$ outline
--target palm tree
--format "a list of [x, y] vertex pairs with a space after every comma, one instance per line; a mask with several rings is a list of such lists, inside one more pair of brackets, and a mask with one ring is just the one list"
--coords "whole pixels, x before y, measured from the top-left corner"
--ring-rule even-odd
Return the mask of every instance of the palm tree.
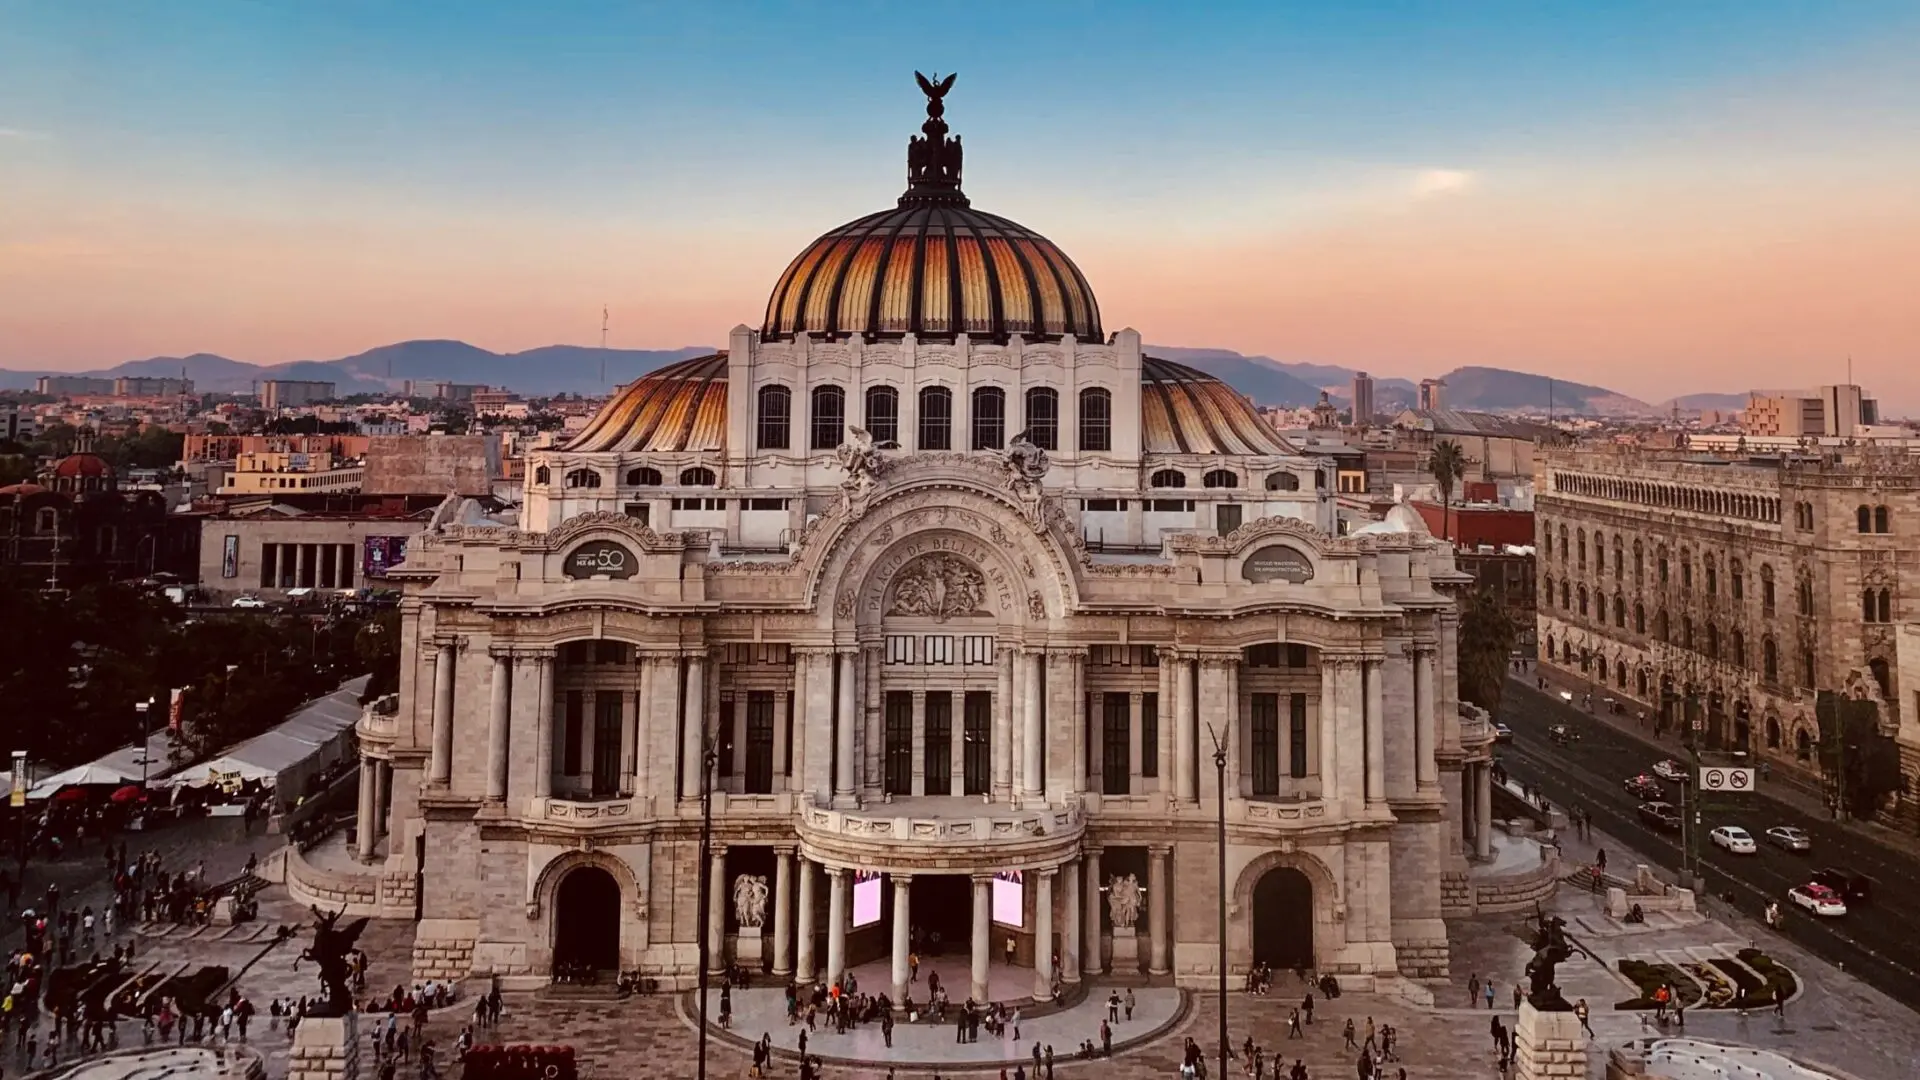
[[1443, 500], [1443, 539], [1449, 538], [1450, 532], [1449, 527], [1450, 501], [1457, 482], [1464, 478], [1465, 460], [1459, 444], [1451, 440], [1442, 440], [1433, 445], [1427, 464], [1428, 469], [1440, 488]]

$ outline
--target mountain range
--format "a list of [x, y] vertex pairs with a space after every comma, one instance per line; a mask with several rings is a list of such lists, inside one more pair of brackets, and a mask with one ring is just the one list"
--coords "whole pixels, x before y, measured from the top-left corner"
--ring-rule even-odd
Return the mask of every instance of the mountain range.
[[[598, 394], [667, 364], [713, 351], [709, 346], [690, 346], [668, 350], [634, 350], [555, 345], [502, 355], [458, 340], [415, 340], [386, 345], [347, 357], [262, 366], [205, 353], [131, 361], [109, 369], [81, 372], [0, 370], [0, 389], [31, 390], [40, 375], [81, 374], [98, 377], [186, 375], [201, 392], [250, 393], [264, 379], [332, 381], [340, 394], [398, 392], [406, 382], [450, 381], [506, 387], [523, 395]], [[1443, 405], [1454, 409], [1499, 412], [1542, 412], [1594, 416], [1657, 416], [1673, 409], [1725, 409], [1745, 406], [1745, 394], [1697, 394], [1655, 406], [1609, 389], [1500, 368], [1467, 365], [1444, 374]], [[1315, 404], [1324, 390], [1335, 405], [1349, 405], [1354, 369], [1336, 365], [1284, 361], [1222, 349], [1148, 345], [1148, 354], [1186, 364], [1218, 377], [1263, 406], [1303, 407]], [[1386, 415], [1414, 405], [1417, 385], [1405, 378], [1375, 377], [1375, 410]]]

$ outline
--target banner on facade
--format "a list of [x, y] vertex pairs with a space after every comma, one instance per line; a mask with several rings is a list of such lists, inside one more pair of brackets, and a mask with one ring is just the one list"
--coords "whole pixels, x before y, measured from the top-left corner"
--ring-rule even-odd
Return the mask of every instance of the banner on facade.
[[168, 726], [170, 731], [179, 732], [182, 728], [183, 722], [184, 700], [185, 688], [173, 688], [170, 693], [169, 716]]
[[237, 578], [239, 571], [239, 535], [228, 534], [224, 536], [222, 562], [222, 577], [228, 579]]
[[362, 579], [383, 579], [390, 568], [404, 561], [408, 536], [368, 536], [364, 538]]

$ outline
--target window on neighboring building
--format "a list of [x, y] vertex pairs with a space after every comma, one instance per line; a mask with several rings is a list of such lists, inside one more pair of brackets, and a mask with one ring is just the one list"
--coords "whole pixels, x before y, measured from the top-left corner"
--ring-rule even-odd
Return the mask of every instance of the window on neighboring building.
[[598, 473], [592, 470], [583, 468], [569, 471], [565, 477], [565, 487], [570, 488], [598, 488], [600, 484], [600, 478]]
[[1616, 627], [1624, 628], [1626, 624], [1626, 607], [1623, 595], [1617, 592], [1613, 596], [1613, 616]]
[[1718, 578], [1717, 565], [1711, 556], [1707, 556], [1703, 561], [1705, 593], [1710, 596], [1717, 595]]
[[1873, 532], [1883, 534], [1890, 532], [1890, 515], [1889, 508], [1884, 505], [1874, 507], [1873, 518]]
[[1816, 674], [1815, 653], [1810, 647], [1802, 652], [1802, 677], [1801, 686], [1810, 689], [1814, 687]]
[[1057, 391], [1046, 387], [1037, 387], [1027, 390], [1025, 401], [1026, 430], [1029, 440], [1042, 449], [1053, 451], [1058, 449], [1059, 421], [1059, 397]]
[[1209, 471], [1203, 475], [1203, 487], [1212, 489], [1229, 488], [1237, 488], [1239, 484], [1239, 476], [1231, 470], [1219, 469]]
[[1747, 665], [1746, 646], [1743, 632], [1735, 628], [1730, 635], [1728, 658], [1737, 668], [1745, 669]]
[[1858, 507], [1856, 512], [1857, 520], [1857, 531], [1862, 534], [1871, 533], [1873, 521], [1872, 509], [1868, 506], [1863, 504]]
[[977, 450], [996, 450], [1003, 449], [1006, 437], [1005, 426], [1005, 391], [998, 387], [981, 387], [974, 390], [972, 396], [972, 431], [971, 448]]
[[717, 479], [713, 471], [704, 467], [695, 466], [684, 470], [679, 474], [679, 485], [684, 486], [695, 486], [709, 487], [717, 485]]
[[918, 450], [950, 450], [952, 429], [952, 393], [946, 387], [933, 386], [923, 388], [919, 393]]
[[1265, 482], [1265, 488], [1269, 491], [1300, 491], [1300, 483], [1298, 478], [1295, 474], [1288, 472], [1277, 472], [1267, 475]]
[[1103, 388], [1086, 388], [1080, 392], [1079, 439], [1078, 450], [1085, 452], [1105, 452], [1111, 450], [1111, 421], [1112, 405], [1110, 392]]
[[894, 387], [881, 385], [869, 387], [865, 393], [866, 409], [865, 413], [866, 427], [876, 444], [897, 443], [899, 439], [898, 419], [899, 413], [898, 391]]
[[1796, 597], [1797, 613], [1802, 616], [1811, 616], [1813, 612], [1813, 589], [1811, 581], [1803, 578], [1798, 583], [1796, 590]]
[[1642, 603], [1636, 602], [1634, 606], [1634, 628], [1636, 633], [1643, 635], [1646, 631], [1645, 607]]
[[1579, 529], [1577, 533], [1577, 567], [1582, 571], [1586, 570], [1588, 549], [1586, 535], [1584, 529]]
[[758, 448], [762, 450], [787, 450], [790, 444], [791, 404], [791, 391], [785, 385], [762, 386], [758, 392]]
[[661, 486], [663, 482], [662, 474], [656, 469], [649, 467], [640, 467], [628, 471], [626, 475], [626, 485], [637, 487]]
[[551, 481], [551, 471], [548, 466], [542, 465], [536, 468], [534, 476], [534, 480], [537, 485], [548, 485]]
[[821, 385], [813, 388], [810, 395], [811, 405], [811, 450], [835, 450], [844, 440], [845, 416], [845, 390], [838, 385]]
[[1778, 648], [1773, 638], [1764, 638], [1762, 645], [1762, 667], [1764, 680], [1770, 684], [1778, 681]]
[[1736, 601], [1744, 601], [1744, 568], [1742, 562], [1737, 559], [1731, 559], [1728, 564], [1730, 597]]
[[1694, 648], [1694, 624], [1690, 616], [1682, 616], [1682, 638], [1681, 643], [1682, 647], [1690, 650]]
[[1184, 488], [1186, 484], [1186, 477], [1181, 471], [1170, 469], [1165, 469], [1154, 472], [1149, 479], [1150, 486], [1154, 488]]
[[1635, 540], [1633, 546], [1633, 575], [1636, 582], [1644, 581], [1644, 572], [1643, 549], [1640, 540]]
[[1761, 580], [1761, 597], [1763, 613], [1767, 615], [1774, 615], [1776, 604], [1775, 583], [1773, 571], [1770, 565], [1763, 565], [1760, 572]]

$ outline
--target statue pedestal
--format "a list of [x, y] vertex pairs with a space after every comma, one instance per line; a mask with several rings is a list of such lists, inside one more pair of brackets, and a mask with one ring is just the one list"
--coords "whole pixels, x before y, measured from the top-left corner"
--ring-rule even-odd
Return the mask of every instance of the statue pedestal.
[[210, 917], [210, 924], [216, 926], [229, 926], [234, 924], [236, 901], [232, 895], [223, 895], [217, 899]]
[[757, 970], [761, 966], [763, 959], [763, 929], [758, 927], [741, 927], [735, 937], [732, 954], [734, 962]]
[[1529, 1001], [1522, 1001], [1515, 1029], [1516, 1063], [1515, 1080], [1585, 1080], [1588, 1076], [1588, 1039], [1576, 1014], [1571, 1011], [1542, 1012]]
[[289, 1055], [287, 1080], [360, 1080], [359, 1058], [360, 1043], [357, 1037], [357, 1014], [351, 1012], [341, 1017], [306, 1017], [297, 1025]]
[[1134, 973], [1139, 969], [1140, 963], [1139, 945], [1136, 928], [1115, 926], [1111, 930], [1112, 940], [1111, 967], [1114, 972]]

